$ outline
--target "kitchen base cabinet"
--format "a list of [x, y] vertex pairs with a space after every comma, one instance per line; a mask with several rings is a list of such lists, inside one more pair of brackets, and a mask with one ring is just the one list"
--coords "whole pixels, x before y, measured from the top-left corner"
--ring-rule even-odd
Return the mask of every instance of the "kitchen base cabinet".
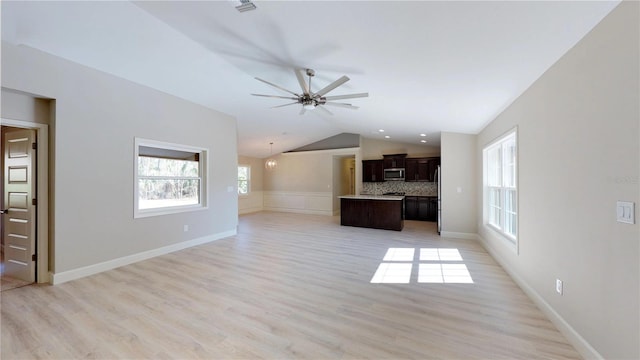
[[361, 198], [341, 198], [341, 225], [401, 231], [404, 225], [403, 218], [403, 200], [381, 200]]
[[432, 221], [437, 221], [437, 197], [427, 196], [405, 196], [405, 219], [409, 220]]

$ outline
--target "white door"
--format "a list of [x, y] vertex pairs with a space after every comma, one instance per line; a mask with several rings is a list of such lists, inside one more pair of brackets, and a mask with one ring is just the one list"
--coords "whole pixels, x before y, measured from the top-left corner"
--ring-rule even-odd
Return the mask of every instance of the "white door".
[[29, 130], [17, 129], [8, 131], [3, 134], [4, 162], [4, 193], [3, 216], [2, 214], [5, 257], [3, 276], [8, 276], [18, 279], [31, 282], [35, 282], [36, 253], [35, 238], [36, 234], [35, 227], [36, 222], [35, 199], [35, 169], [35, 130]]

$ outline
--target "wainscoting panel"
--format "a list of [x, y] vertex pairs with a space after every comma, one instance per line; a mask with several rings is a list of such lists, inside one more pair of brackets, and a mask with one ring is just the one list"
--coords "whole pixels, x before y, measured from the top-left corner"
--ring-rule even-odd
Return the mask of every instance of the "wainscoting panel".
[[271, 211], [291, 212], [307, 214], [328, 215], [333, 215], [332, 200], [333, 193], [329, 192], [286, 192], [266, 191], [264, 194], [264, 209]]
[[241, 196], [238, 197], [238, 210], [239, 214], [244, 214], [256, 212], [264, 210], [264, 193], [261, 191], [252, 191], [250, 194]]

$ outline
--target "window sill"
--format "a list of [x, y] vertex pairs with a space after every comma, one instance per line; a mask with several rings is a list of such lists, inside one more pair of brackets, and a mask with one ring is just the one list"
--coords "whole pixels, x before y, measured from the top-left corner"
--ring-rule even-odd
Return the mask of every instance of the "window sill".
[[518, 239], [506, 234], [492, 225], [485, 223], [484, 226], [485, 229], [492, 239], [496, 239], [496, 241], [499, 241], [509, 248], [517, 255], [519, 254]]
[[151, 209], [138, 210], [134, 211], [134, 218], [143, 218], [157, 216], [167, 215], [188, 212], [204, 210], [208, 209], [208, 206], [198, 205], [190, 205], [186, 206], [180, 206]]

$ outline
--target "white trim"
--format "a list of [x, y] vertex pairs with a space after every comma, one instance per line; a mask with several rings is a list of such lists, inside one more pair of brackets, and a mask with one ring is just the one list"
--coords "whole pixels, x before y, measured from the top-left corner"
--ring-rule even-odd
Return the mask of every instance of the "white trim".
[[516, 273], [510, 269], [506, 262], [490, 245], [490, 244], [479, 235], [477, 237], [480, 243], [485, 249], [501, 266], [513, 280], [540, 309], [585, 359], [604, 359], [604, 357], [595, 350], [579, 333], [556, 312], [550, 304], [545, 301], [543, 297], [538, 294], [527, 282]]
[[[520, 204], [519, 169], [520, 168], [519, 157], [519, 138], [518, 125], [501, 134], [493, 140], [483, 146], [482, 151], [482, 196], [481, 200], [482, 210], [482, 226], [486, 229], [491, 232], [511, 249], [515, 254], [519, 254], [519, 246], [520, 216], [519, 212]], [[516, 144], [515, 165], [515, 179], [516, 205], [516, 233], [514, 237], [489, 223], [488, 185], [488, 151], [497, 146], [502, 147], [502, 142], [513, 136]], [[501, 183], [500, 189], [504, 189], [504, 184]], [[503, 176], [502, 170], [500, 176]], [[503, 161], [501, 154], [501, 162]], [[505, 212], [504, 208], [501, 211]], [[504, 202], [502, 205], [504, 207]]]
[[319, 210], [297, 209], [292, 208], [270, 207], [266, 207], [265, 206], [264, 211], [284, 212], [291, 213], [295, 213], [302, 214], [315, 215], [334, 216], [334, 214], [333, 210]]
[[166, 246], [126, 256], [83, 267], [58, 273], [52, 274], [53, 284], [55, 285], [95, 274], [155, 257], [167, 254], [195, 246], [236, 235], [237, 229], [227, 231]]
[[239, 210], [239, 215], [241, 215], [258, 212], [265, 210], [261, 207], [256, 206], [254, 207], [250, 207], [242, 209]]
[[[208, 165], [208, 158], [209, 148], [197, 147], [173, 143], [134, 137], [134, 184], [133, 215], [134, 219], [186, 212], [204, 210], [208, 209], [208, 184], [209, 180]], [[145, 146], [197, 153], [200, 155], [199, 161], [200, 171], [200, 203], [193, 205], [164, 207], [148, 209], [139, 209], [138, 198], [139, 189], [138, 188], [138, 164], [139, 150], [140, 146]]]
[[473, 233], [450, 232], [448, 232], [450, 231], [441, 231], [440, 236], [443, 237], [459, 239], [470, 240], [478, 240], [479, 236], [477, 234]]
[[36, 278], [38, 283], [47, 283], [51, 282], [49, 267], [49, 167], [48, 163], [49, 157], [49, 140], [48, 125], [39, 123], [10, 119], [0, 118], [2, 125], [19, 128], [32, 129], [36, 131], [36, 140], [38, 147], [36, 152], [37, 162], [36, 176], [37, 178], [37, 197], [38, 205], [36, 206], [37, 222], [37, 273]]
[[263, 209], [269, 211], [288, 212], [295, 213], [321, 215], [333, 216], [333, 196], [332, 192], [296, 192], [274, 191], [263, 191]]
[[508, 248], [512, 251], [517, 255], [519, 255], [519, 242], [517, 239], [514, 243], [514, 239], [506, 234], [498, 230], [493, 226], [489, 224], [483, 224], [482, 226], [491, 239], [499, 242], [503, 245]]

